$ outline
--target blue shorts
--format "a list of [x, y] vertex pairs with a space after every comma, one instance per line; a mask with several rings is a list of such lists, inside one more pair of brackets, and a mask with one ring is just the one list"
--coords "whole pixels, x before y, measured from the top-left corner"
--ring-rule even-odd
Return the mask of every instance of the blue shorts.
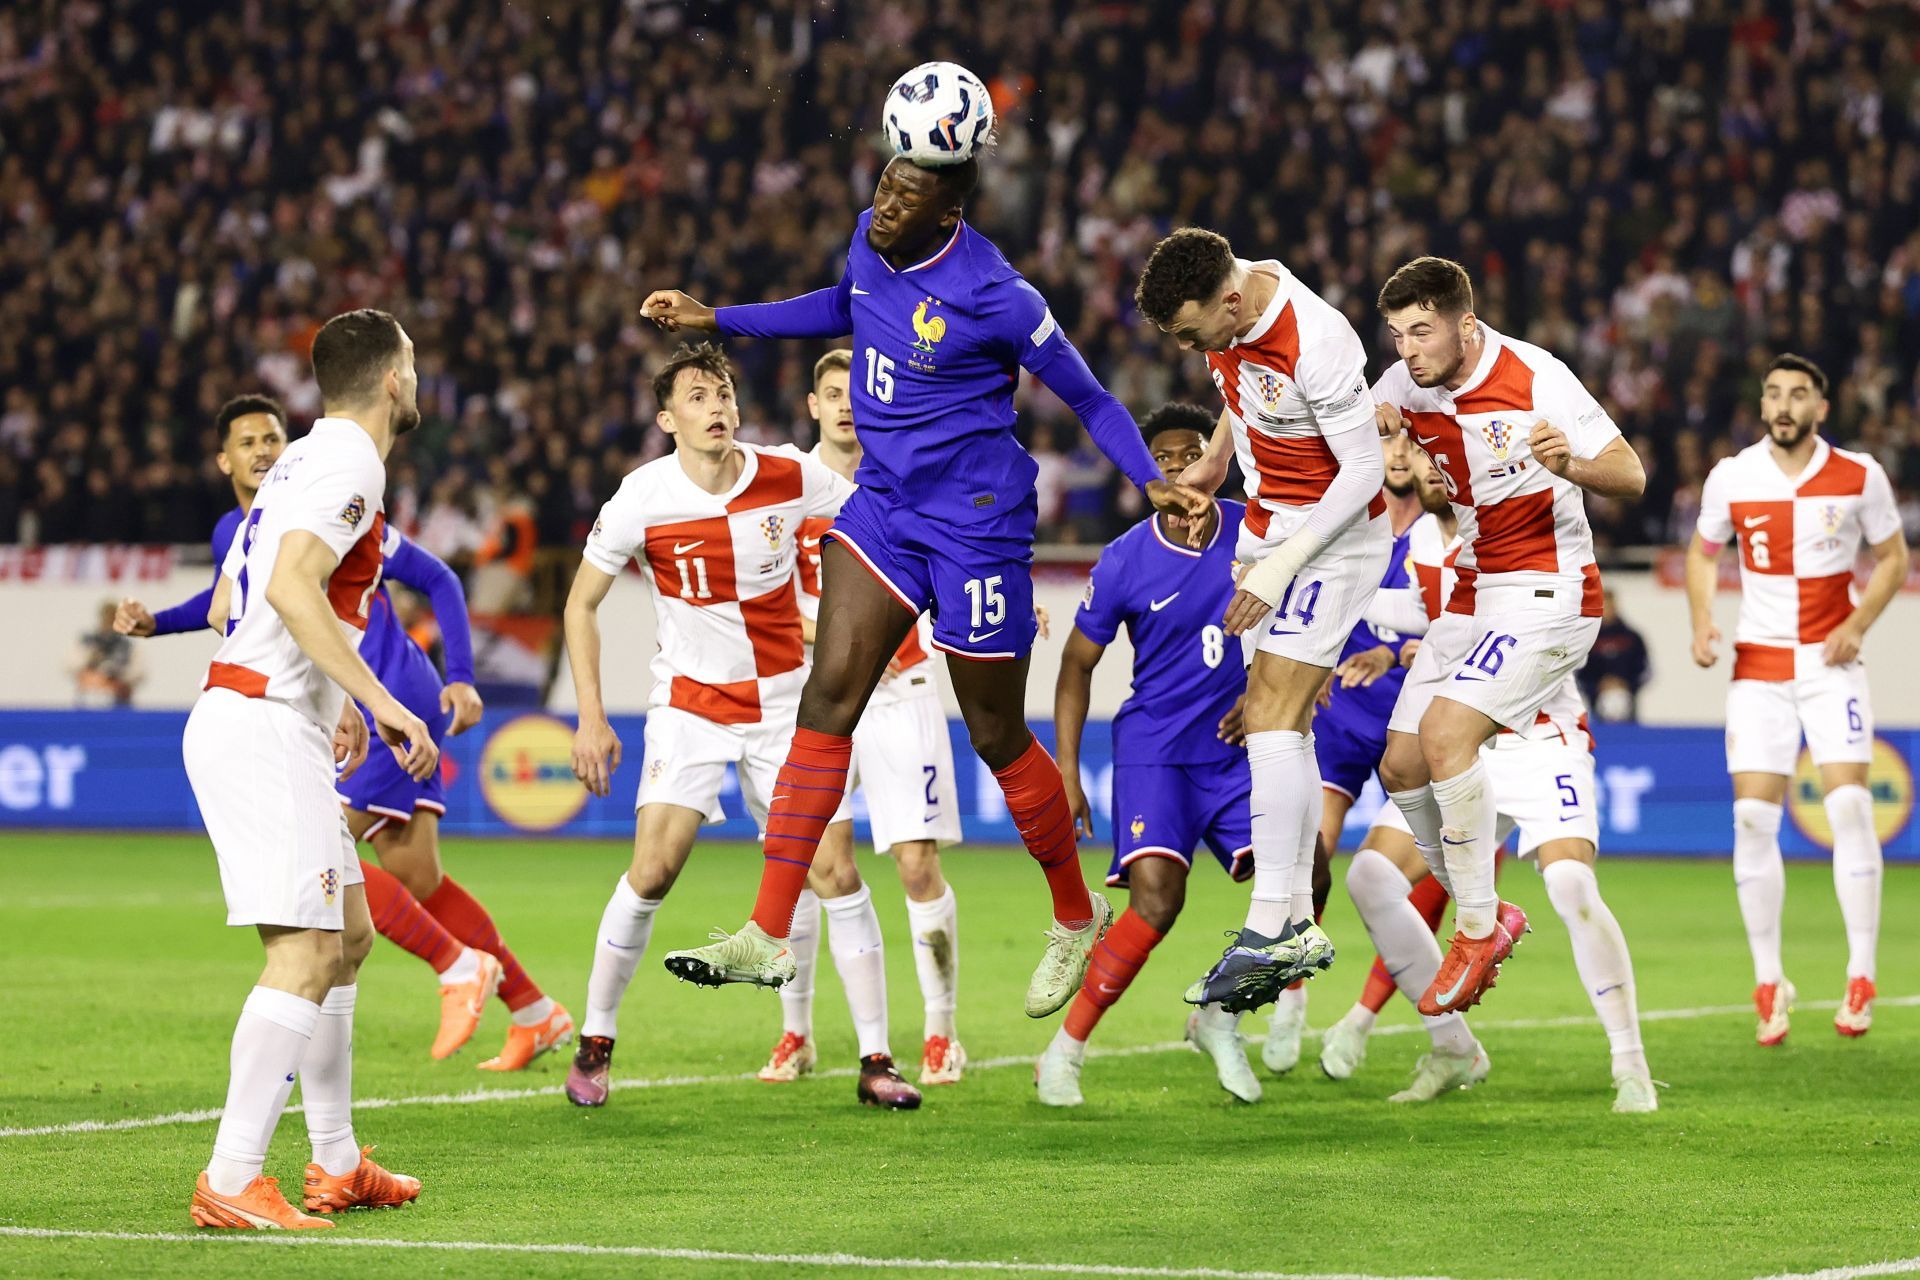
[[989, 522], [963, 526], [926, 520], [911, 509], [865, 486], [846, 501], [827, 536], [842, 543], [910, 613], [932, 612], [934, 647], [977, 660], [1012, 660], [1028, 656], [1036, 635], [1031, 568], [1035, 502], [1032, 498], [1018, 510]]
[[[445, 783], [439, 768], [424, 782], [415, 782], [400, 766], [379, 736], [370, 715], [361, 710], [370, 731], [368, 756], [351, 778], [336, 784], [336, 792], [346, 808], [375, 815], [378, 819], [365, 834], [369, 837], [393, 822], [407, 823], [418, 808], [445, 815]], [[436, 704], [433, 714], [424, 717], [438, 746], [451, 722], [451, 713], [440, 713]]]
[[1116, 765], [1113, 770], [1111, 807], [1115, 854], [1106, 879], [1107, 886], [1127, 886], [1129, 864], [1144, 857], [1166, 857], [1191, 868], [1193, 855], [1203, 839], [1221, 865], [1236, 882], [1252, 876], [1250, 817], [1251, 776], [1244, 756], [1220, 764]]
[[1311, 725], [1315, 752], [1324, 786], [1340, 791], [1352, 799], [1358, 798], [1367, 780], [1377, 769], [1386, 748], [1387, 720], [1355, 710], [1350, 701], [1344, 711], [1337, 693], [1333, 704], [1318, 711]]

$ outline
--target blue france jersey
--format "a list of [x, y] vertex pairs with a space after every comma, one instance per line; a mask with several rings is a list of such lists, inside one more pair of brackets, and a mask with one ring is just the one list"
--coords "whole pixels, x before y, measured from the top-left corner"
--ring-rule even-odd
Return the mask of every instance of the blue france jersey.
[[[1343, 719], [1377, 720], [1383, 725], [1390, 716], [1406, 675], [1406, 668], [1396, 665], [1367, 687], [1342, 688], [1336, 679], [1329, 704], [1322, 712]], [[1355, 625], [1338, 659], [1341, 663], [1353, 655], [1384, 645], [1397, 652], [1405, 639], [1396, 632], [1373, 628], [1363, 621]], [[1411, 532], [1411, 527], [1395, 537], [1386, 573], [1380, 585], [1384, 588], [1404, 588], [1412, 582], [1409, 544]]]
[[1232, 576], [1235, 548], [1245, 509], [1242, 503], [1219, 500], [1220, 520], [1206, 547], [1198, 552], [1168, 540], [1155, 515], [1115, 539], [1101, 554], [1075, 621], [1076, 628], [1098, 644], [1110, 644], [1124, 623], [1134, 650], [1131, 691], [1113, 721], [1115, 764], [1212, 764], [1243, 756], [1243, 749], [1220, 741], [1216, 726], [1247, 688], [1241, 641], [1225, 634], [1221, 622], [1234, 590]]

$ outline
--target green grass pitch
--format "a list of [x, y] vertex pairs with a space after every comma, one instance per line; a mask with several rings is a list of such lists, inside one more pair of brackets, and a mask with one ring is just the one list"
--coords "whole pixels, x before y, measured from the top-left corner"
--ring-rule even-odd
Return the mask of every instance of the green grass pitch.
[[[961, 918], [961, 1036], [980, 1068], [909, 1115], [860, 1109], [848, 1075], [774, 1088], [734, 1077], [758, 1068], [779, 1029], [771, 993], [674, 984], [657, 957], [745, 916], [759, 861], [742, 845], [700, 849], [664, 911], [624, 1013], [615, 1079], [689, 1082], [617, 1089], [604, 1111], [579, 1112], [556, 1093], [566, 1064], [553, 1056], [516, 1078], [475, 1071], [505, 1034], [498, 1004], [467, 1051], [443, 1064], [426, 1057], [438, 1013], [431, 973], [383, 942], [361, 977], [355, 1087], [361, 1100], [417, 1099], [494, 1088], [513, 1097], [361, 1107], [356, 1129], [388, 1165], [424, 1179], [422, 1200], [405, 1210], [350, 1215], [326, 1235], [189, 1241], [27, 1236], [17, 1230], [189, 1234], [185, 1201], [212, 1142], [212, 1120], [22, 1136], [17, 1129], [131, 1120], [220, 1105], [231, 1026], [260, 961], [251, 931], [224, 929], [214, 865], [203, 840], [186, 837], [10, 834], [0, 844], [0, 1008], [0, 1275], [440, 1275], [720, 1277], [1029, 1274], [1592, 1276], [1754, 1277], [1920, 1255], [1920, 1007], [1902, 998], [1920, 990], [1920, 871], [1888, 869], [1877, 1025], [1859, 1042], [1835, 1036], [1829, 1011], [1843, 988], [1843, 940], [1826, 867], [1790, 869], [1786, 960], [1804, 1001], [1787, 1046], [1766, 1052], [1753, 1045], [1748, 961], [1727, 867], [1696, 862], [1603, 862], [1602, 882], [1633, 947], [1652, 1074], [1669, 1084], [1656, 1117], [1611, 1115], [1606, 1046], [1576, 979], [1565, 937], [1530, 866], [1510, 865], [1505, 891], [1532, 913], [1537, 928], [1475, 1020], [1495, 1066], [1488, 1084], [1422, 1108], [1388, 1106], [1423, 1044], [1403, 1006], [1389, 1010], [1363, 1071], [1341, 1085], [1321, 1077], [1310, 1056], [1252, 1108], [1231, 1102], [1202, 1058], [1177, 1046], [1186, 1010], [1178, 994], [1210, 961], [1246, 900], [1211, 864], [1198, 868], [1185, 917], [1099, 1031], [1089, 1064], [1082, 1110], [1055, 1113], [1033, 1101], [1029, 1060], [1057, 1025], [1023, 1018], [1020, 999], [1046, 924], [1042, 877], [1018, 851], [961, 848], [948, 858]], [[595, 924], [626, 851], [617, 844], [449, 841], [447, 864], [489, 906], [536, 981], [580, 1013]], [[887, 929], [895, 1052], [916, 1060], [921, 1017], [897, 881], [884, 861], [862, 857]], [[1357, 994], [1371, 952], [1340, 892], [1327, 918], [1341, 960], [1312, 985], [1311, 1025], [1324, 1027]], [[851, 1031], [825, 956], [817, 1008], [823, 1068], [853, 1064]], [[300, 1118], [283, 1122], [267, 1170], [295, 1187], [308, 1154]], [[380, 1241], [563, 1245], [555, 1252], [387, 1248]]]

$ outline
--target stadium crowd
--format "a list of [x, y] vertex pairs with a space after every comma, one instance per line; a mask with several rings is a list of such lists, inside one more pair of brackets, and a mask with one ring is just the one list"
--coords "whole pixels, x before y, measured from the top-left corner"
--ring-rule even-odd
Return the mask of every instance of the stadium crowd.
[[[396, 462], [390, 512], [456, 566], [493, 563], [522, 578], [574, 558], [598, 507], [625, 471], [665, 449], [646, 386], [672, 340], [634, 322], [646, 288], [678, 285], [709, 303], [780, 297], [837, 279], [851, 226], [885, 160], [875, 123], [886, 84], [920, 57], [955, 57], [990, 78], [1002, 125], [971, 216], [1029, 276], [1109, 386], [1139, 414], [1171, 396], [1215, 404], [1203, 367], [1135, 316], [1130, 295], [1145, 251], [1171, 225], [1218, 228], [1248, 257], [1281, 256], [1389, 350], [1371, 306], [1392, 266], [1421, 251], [1457, 257], [1475, 274], [1484, 319], [1561, 354], [1597, 390], [1645, 458], [1651, 482], [1638, 505], [1588, 500], [1604, 549], [1684, 540], [1710, 462], [1757, 437], [1757, 371], [1782, 347], [1816, 358], [1834, 378], [1832, 435], [1882, 458], [1900, 491], [1910, 537], [1920, 534], [1920, 24], [1912, 8], [1803, 0], [1561, 0], [1044, 2], [575, 0], [395, 0], [382, 6], [247, 1], [198, 16], [133, 0], [32, 0], [0, 10], [0, 541], [200, 542], [231, 497], [210, 461], [213, 409], [238, 390], [271, 390], [301, 426], [318, 410], [304, 352], [325, 317], [358, 304], [394, 309], [416, 338], [425, 425]], [[1096, 543], [1135, 517], [1139, 506], [1058, 402], [1030, 387], [1023, 427], [1041, 464], [1043, 539]], [[807, 344], [739, 343], [746, 439], [806, 442]]]

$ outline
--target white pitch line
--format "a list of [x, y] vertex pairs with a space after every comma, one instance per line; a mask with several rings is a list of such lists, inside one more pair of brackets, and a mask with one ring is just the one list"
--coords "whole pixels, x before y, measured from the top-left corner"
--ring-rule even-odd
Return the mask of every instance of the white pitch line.
[[[42, 1125], [0, 1128], [0, 1139], [115, 1132], [201, 1123], [221, 1118], [221, 1108], [205, 1108], [114, 1120], [88, 1120]], [[455, 1106], [559, 1096], [564, 1092], [560, 1084], [513, 1089], [501, 1088], [353, 1100], [356, 1111], [415, 1106]], [[610, 1086], [619, 1091], [723, 1085], [757, 1080], [754, 1072], [617, 1079]], [[1568, 1015], [1563, 1017], [1482, 1021], [1474, 1024], [1480, 1031], [1522, 1031], [1599, 1026], [1591, 1015]], [[1749, 1004], [1642, 1011], [1641, 1022], [1687, 1020], [1752, 1012]], [[1178, 1051], [1190, 1047], [1184, 1040], [1114, 1048], [1091, 1046], [1089, 1057], [1122, 1058]], [[1036, 1054], [1019, 1054], [969, 1061], [970, 1072], [1032, 1066]], [[1421, 1024], [1409, 1023], [1376, 1028], [1375, 1037], [1418, 1033], [1424, 1029]], [[1876, 1003], [1881, 1008], [1920, 1006], [1920, 996], [1880, 998]], [[812, 1073], [819, 1079], [851, 1079], [858, 1075], [857, 1068], [832, 1068]], [[1795, 1007], [1816, 1012], [1837, 1009], [1839, 1001], [1805, 1001]], [[300, 1114], [302, 1105], [288, 1105], [284, 1114]], [[1257, 1042], [1257, 1035], [1243, 1037]]]
[[778, 1254], [661, 1247], [382, 1239], [311, 1234], [287, 1235], [278, 1233], [208, 1234], [119, 1232], [0, 1226], [0, 1237], [257, 1246], [295, 1248], [358, 1248], [544, 1255], [589, 1256], [793, 1266], [860, 1268], [888, 1271], [944, 1271], [1138, 1278], [1142, 1280], [1450, 1280], [1433, 1276], [1389, 1278], [1360, 1273], [1298, 1273], [1201, 1267], [1177, 1268], [1003, 1260], [880, 1258], [849, 1254]]
[[1852, 1266], [1835, 1267], [1807, 1273], [1784, 1273], [1768, 1277], [1762, 1277], [1757, 1280], [1863, 1280], [1868, 1277], [1908, 1274], [1920, 1272], [1920, 1256], [1903, 1259]]

